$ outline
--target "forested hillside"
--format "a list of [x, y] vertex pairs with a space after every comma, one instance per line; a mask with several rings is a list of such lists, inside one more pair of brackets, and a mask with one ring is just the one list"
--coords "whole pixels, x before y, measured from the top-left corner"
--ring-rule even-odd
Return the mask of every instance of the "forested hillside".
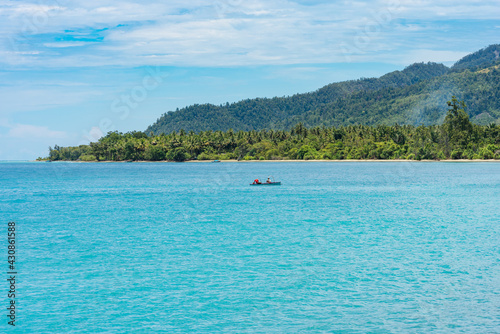
[[480, 124], [500, 123], [500, 70], [496, 65], [500, 64], [498, 55], [500, 45], [494, 45], [460, 59], [450, 70], [442, 64], [430, 63], [416, 63], [401, 71], [391, 72], [379, 78], [362, 79], [330, 84], [314, 92], [285, 97], [246, 99], [236, 103], [217, 106], [209, 104], [191, 106], [162, 115], [155, 123], [146, 129], [146, 133], [158, 134], [181, 130], [192, 131], [220, 130], [225, 131], [230, 129], [247, 131], [265, 129], [288, 130], [301, 121], [306, 127], [329, 126], [395, 124], [424, 125], [441, 124], [447, 111], [443, 106], [452, 94], [466, 102], [473, 122]]
[[174, 161], [228, 159], [248, 160], [311, 159], [406, 159], [411, 160], [434, 159], [500, 159], [500, 126], [493, 124], [482, 126], [471, 123], [465, 109], [465, 104], [454, 97], [448, 103], [449, 109], [442, 125], [423, 126], [401, 125], [388, 126], [384, 125], [371, 126], [361, 125], [352, 125], [344, 127], [316, 127], [308, 129], [300, 123], [295, 126], [289, 131], [278, 130], [242, 131], [202, 131], [198, 133], [182, 131], [150, 136], [142, 132], [121, 133], [111, 132], [97, 142], [77, 147], [59, 147], [49, 148], [49, 159], [53, 161], [60, 160], [101, 161], [105, 160], [120, 161], [132, 161], [141, 160], [158, 161], [167, 160]]
[[459, 71], [468, 69], [468, 70], [472, 71], [481, 70], [479, 69], [490, 67], [492, 64], [497, 63], [500, 58], [500, 44], [495, 44], [471, 54], [466, 56], [457, 62], [451, 69], [453, 71]]

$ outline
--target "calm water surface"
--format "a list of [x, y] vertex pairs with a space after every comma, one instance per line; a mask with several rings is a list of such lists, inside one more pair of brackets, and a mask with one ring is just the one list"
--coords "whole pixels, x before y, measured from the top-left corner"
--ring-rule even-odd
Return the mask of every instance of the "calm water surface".
[[[17, 221], [18, 281], [17, 333], [117, 332], [213, 333], [218, 332], [292, 333], [297, 332], [388, 333], [500, 333], [500, 163], [413, 163], [389, 162], [329, 163], [94, 163], [0, 163], [0, 225], [6, 235], [7, 221]], [[257, 177], [266, 179], [270, 174], [283, 183], [280, 187], [252, 187], [248, 184]], [[1, 328], [6, 329], [7, 299], [3, 292], [3, 311]], [[3, 282], [7, 268], [5, 259], [2, 271]]]

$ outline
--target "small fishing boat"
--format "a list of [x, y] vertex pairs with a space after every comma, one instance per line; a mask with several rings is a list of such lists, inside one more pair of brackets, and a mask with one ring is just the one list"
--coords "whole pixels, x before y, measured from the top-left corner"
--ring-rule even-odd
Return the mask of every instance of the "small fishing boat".
[[214, 160], [211, 162], [216, 163], [222, 162], [219, 160]]
[[254, 186], [264, 186], [268, 185], [266, 186], [273, 185], [281, 185], [281, 182], [263, 182], [259, 183], [252, 183], [249, 185]]
[[272, 176], [269, 176], [266, 182], [262, 182], [258, 179], [255, 179], [250, 185], [254, 186], [275, 185], [281, 185], [281, 182], [276, 182]]

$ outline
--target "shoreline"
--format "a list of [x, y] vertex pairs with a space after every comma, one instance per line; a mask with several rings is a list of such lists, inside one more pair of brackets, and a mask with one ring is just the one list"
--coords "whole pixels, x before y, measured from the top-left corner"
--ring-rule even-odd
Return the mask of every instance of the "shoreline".
[[[312, 162], [338, 162], [342, 163], [353, 162], [359, 162], [363, 163], [370, 162], [413, 162], [417, 163], [426, 162], [431, 162], [435, 163], [444, 162], [450, 163], [455, 162], [455, 163], [472, 162], [481, 162], [500, 163], [500, 159], [456, 159], [434, 160], [417, 160], [395, 159], [375, 159], [331, 160], [318, 159], [304, 160], [296, 160], [291, 159], [287, 160], [220, 160], [216, 163], [248, 163], [271, 162], [275, 163], [290, 162], [299, 162], [303, 163]], [[180, 162], [170, 161], [148, 161], [144, 160], [136, 161], [71, 161], [59, 160], [57, 161], [49, 161], [53, 162], [88, 163], [214, 163], [213, 160], [192, 160]], [[48, 161], [40, 161], [32, 160], [31, 162], [50, 162]]]
[[[417, 160], [395, 159], [392, 160], [388, 159], [361, 159], [359, 160], [355, 159], [347, 160], [349, 159], [339, 160], [312, 159], [310, 160], [295, 160], [289, 159], [291, 160], [248, 160], [244, 161], [230, 160], [220, 160], [220, 162], [238, 162], [236, 163], [245, 162], [253, 163], [262, 162], [500, 162], [500, 159], [476, 159], [472, 160], [464, 159], [460, 159], [452, 160], [454, 159], [438, 160]], [[190, 161], [184, 161], [190, 163], [195, 163], [214, 162], [212, 161], [201, 161], [194, 160]]]

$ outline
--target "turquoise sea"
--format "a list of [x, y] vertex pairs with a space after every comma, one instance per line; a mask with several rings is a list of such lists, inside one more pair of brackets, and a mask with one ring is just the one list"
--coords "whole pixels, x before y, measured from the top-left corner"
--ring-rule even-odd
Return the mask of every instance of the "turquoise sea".
[[[0, 244], [2, 295], [0, 332], [39, 333], [386, 333], [500, 333], [500, 163], [392, 162], [128, 163], [32, 163], [0, 162], [0, 227], [4, 236]], [[7, 224], [10, 220], [17, 223], [17, 248], [16, 329], [7, 326]], [[252, 187], [248, 184], [257, 177], [265, 179], [270, 175], [283, 183], [279, 187]]]

